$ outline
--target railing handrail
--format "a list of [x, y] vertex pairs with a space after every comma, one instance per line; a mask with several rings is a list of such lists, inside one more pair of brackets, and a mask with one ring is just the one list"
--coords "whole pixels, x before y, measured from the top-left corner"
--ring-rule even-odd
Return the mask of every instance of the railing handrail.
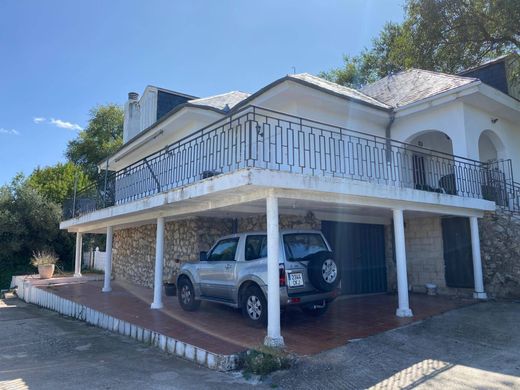
[[[253, 105], [248, 105], [213, 122], [177, 140], [117, 171], [112, 171], [105, 177], [110, 177], [111, 182], [115, 183], [115, 187], [101, 191], [99, 186], [101, 179], [95, 181], [77, 193], [77, 199], [92, 191], [96, 191], [98, 199], [101, 195], [105, 198], [103, 207], [107, 207], [106, 199], [107, 194], [116, 196], [116, 202], [125, 202], [188, 183], [196, 180], [207, 166], [213, 166], [215, 161], [210, 162], [210, 156], [214, 153], [227, 153], [233, 149], [235, 154], [235, 162], [229, 162], [220, 168], [228, 171], [243, 166], [261, 166], [262, 162], [257, 154], [251, 156], [251, 148], [259, 147], [260, 141], [263, 148], [272, 144], [270, 140], [266, 145], [265, 140], [259, 141], [258, 137], [264, 137], [262, 127], [274, 124], [275, 128], [280, 128], [285, 137], [292, 137], [291, 146], [280, 141], [274, 140], [275, 148], [288, 151], [288, 147], [292, 148], [292, 153], [312, 153], [299, 145], [299, 134], [295, 140], [294, 133], [306, 134], [321, 138], [328, 137], [328, 142], [337, 142], [332, 140], [339, 140], [364, 147], [372, 148], [374, 153], [387, 153], [386, 158], [373, 156], [364, 152], [358, 152], [362, 158], [370, 159], [369, 164], [384, 164], [368, 168], [371, 172], [362, 170], [349, 176], [358, 180], [364, 180], [372, 178], [372, 169], [381, 169], [386, 164], [391, 169], [397, 169], [392, 165], [401, 164], [393, 158], [400, 158], [399, 154], [424, 156], [430, 163], [435, 162], [452, 166], [451, 171], [443, 170], [443, 176], [450, 172], [455, 175], [455, 168], [461, 174], [461, 169], [468, 170], [473, 177], [462, 176], [459, 185], [466, 186], [478, 186], [485, 185], [489, 179], [485, 179], [482, 175], [482, 170], [491, 171], [488, 164], [476, 160], [430, 149], [393, 139], [332, 124], [322, 122], [312, 119]], [[324, 159], [328, 158], [335, 168], [329, 167], [337, 174], [345, 174], [344, 170], [335, 159], [341, 152], [323, 147], [314, 145], [314, 158], [322, 153]], [[304, 155], [302, 168], [306, 167], [313, 170], [313, 174], [330, 174], [329, 168], [315, 167], [316, 161], [312, 162], [307, 161]], [[168, 172], [163, 162], [168, 160], [168, 164], [178, 164], [180, 170], [186, 170], [175, 176], [165, 176]], [[460, 196], [482, 197], [481, 189], [471, 189], [465, 188], [466, 193], [459, 192]], [[411, 178], [397, 177], [389, 179], [399, 185], [406, 184]], [[424, 181], [426, 176], [418, 179], [422, 188], [427, 187], [434, 189]], [[513, 179], [511, 170], [509, 175], [503, 177], [511, 184]], [[157, 185], [155, 189], [150, 187], [150, 176]], [[240, 134], [240, 139], [232, 140], [233, 134]], [[437, 178], [441, 171], [429, 172]], [[270, 163], [279, 164], [277, 156]], [[407, 165], [408, 175], [415, 175]], [[356, 164], [367, 164], [365, 160], [356, 162]], [[286, 163], [297, 168], [296, 162]], [[199, 148], [196, 153], [192, 153], [191, 148]], [[510, 160], [506, 160], [508, 167], [512, 168]], [[220, 141], [212, 141], [219, 137], [225, 137]], [[298, 164], [302, 164], [300, 155], [298, 159]], [[270, 138], [272, 130], [267, 130]], [[205, 153], [209, 153], [207, 161]], [[188, 150], [190, 154], [184, 157]], [[255, 136], [250, 135], [252, 130]], [[507, 167], [503, 164], [498, 167]], [[249, 154], [244, 150], [249, 149]], [[295, 147], [294, 141], [298, 143]], [[269, 159], [274, 158], [269, 155]]]
[[[486, 164], [476, 160], [427, 148], [397, 140], [376, 135], [340, 126], [319, 121], [305, 117], [301, 117], [291, 114], [253, 105], [247, 105], [235, 112], [229, 114], [187, 135], [140, 159], [118, 171], [119, 172], [138, 165], [162, 152], [167, 152], [174, 146], [179, 145], [183, 142], [188, 140], [192, 141], [205, 135], [206, 130], [225, 125], [226, 122], [231, 122], [249, 114], [244, 112], [251, 109], [254, 115], [258, 109], [279, 115], [281, 115], [316, 124], [368, 137], [381, 142], [390, 142], [411, 148], [415, 151], [423, 151], [427, 154], [443, 155], [450, 158], [455, 158], [459, 161], [467, 161], [477, 165]], [[298, 124], [296, 121], [291, 123]]]

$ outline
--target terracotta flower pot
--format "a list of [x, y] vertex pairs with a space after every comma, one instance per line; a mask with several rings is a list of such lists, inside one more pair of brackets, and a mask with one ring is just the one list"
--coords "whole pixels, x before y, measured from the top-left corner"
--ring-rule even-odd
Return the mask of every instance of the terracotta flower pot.
[[54, 264], [47, 264], [45, 265], [38, 265], [38, 272], [41, 279], [48, 279], [52, 278], [54, 272], [55, 266]]

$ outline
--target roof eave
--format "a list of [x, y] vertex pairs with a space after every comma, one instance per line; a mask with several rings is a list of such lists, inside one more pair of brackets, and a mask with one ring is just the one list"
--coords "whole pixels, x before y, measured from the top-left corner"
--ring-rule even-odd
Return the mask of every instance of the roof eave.
[[[230, 112], [235, 112], [269, 90], [282, 83], [287, 81], [291, 81], [334, 96], [370, 107], [379, 110], [386, 112], [391, 112], [393, 108], [383, 103], [380, 104], [387, 106], [387, 107], [380, 106], [358, 99], [351, 97], [346, 96], [341, 94], [319, 86], [315, 84], [296, 78], [287, 75], [273, 82], [262, 88], [245, 99], [234, 107]], [[377, 99], [371, 98], [375, 100]]]

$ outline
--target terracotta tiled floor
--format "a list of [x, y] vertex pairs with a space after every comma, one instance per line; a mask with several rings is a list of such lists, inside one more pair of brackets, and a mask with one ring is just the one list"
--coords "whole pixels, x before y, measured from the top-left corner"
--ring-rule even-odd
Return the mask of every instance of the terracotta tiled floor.
[[[102, 282], [91, 281], [84, 283], [47, 287], [61, 296], [113, 316], [167, 335], [215, 353], [231, 354], [262, 343], [266, 330], [252, 328], [246, 325], [239, 311], [222, 305], [208, 303], [204, 302], [198, 312], [185, 312], [179, 307], [176, 297], [163, 297], [166, 307], [162, 310], [151, 310], [152, 290], [128, 284], [113, 282], [113, 291], [109, 293], [101, 293]], [[424, 295], [410, 295], [410, 303], [415, 317], [403, 319], [395, 316], [397, 296], [388, 294], [379, 294], [360, 297], [342, 297], [335, 301], [326, 315], [320, 318], [307, 317], [296, 308], [288, 309], [282, 317], [282, 331], [288, 350], [301, 355], [313, 354], [345, 344], [350, 340], [365, 337], [388, 330], [456, 308], [473, 303], [475, 301], [443, 297], [431, 297]]]

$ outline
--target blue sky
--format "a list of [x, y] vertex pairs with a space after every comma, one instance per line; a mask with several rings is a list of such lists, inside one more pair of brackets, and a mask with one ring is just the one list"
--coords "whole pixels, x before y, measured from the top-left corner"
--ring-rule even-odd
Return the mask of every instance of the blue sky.
[[293, 71], [315, 73], [342, 65], [342, 54], [354, 55], [367, 46], [386, 21], [401, 21], [403, 16], [403, 0], [283, 1], [278, 0], [260, 1], [106, 1], [0, 0], [0, 185], [9, 181], [18, 171], [29, 175], [35, 167], [51, 165], [64, 160], [65, 145], [87, 124], [89, 109], [97, 105], [111, 102], [123, 104], [129, 91], [142, 92], [148, 83], [198, 96], [206, 96], [233, 90], [253, 92], [270, 82]]

